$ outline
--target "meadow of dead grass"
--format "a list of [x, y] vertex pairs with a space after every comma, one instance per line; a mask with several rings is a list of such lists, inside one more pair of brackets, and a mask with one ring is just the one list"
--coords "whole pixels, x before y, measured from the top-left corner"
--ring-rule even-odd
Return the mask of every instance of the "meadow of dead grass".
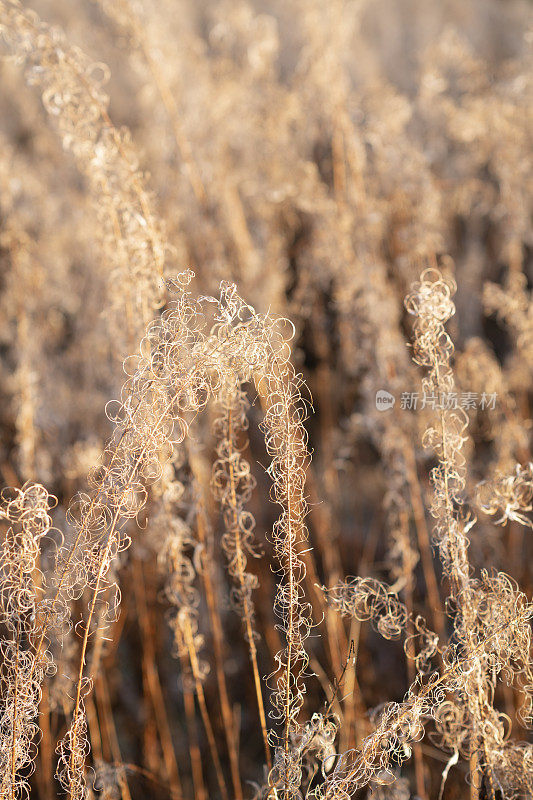
[[142, 800], [416, 800], [519, 800], [533, 797], [532, 510], [531, 402], [533, 396], [532, 199], [532, 12], [528, 0], [157, 0], [0, 0], [0, 800]]

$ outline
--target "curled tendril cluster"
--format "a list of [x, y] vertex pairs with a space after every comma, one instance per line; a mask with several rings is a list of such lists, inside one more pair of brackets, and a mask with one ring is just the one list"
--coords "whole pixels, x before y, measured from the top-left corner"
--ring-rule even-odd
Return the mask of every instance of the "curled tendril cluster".
[[337, 719], [331, 716], [325, 716], [316, 712], [304, 726], [301, 733], [296, 739], [296, 745], [300, 750], [308, 755], [312, 754], [317, 759], [323, 763], [324, 770], [327, 774], [333, 764], [332, 760], [335, 755], [335, 741], [338, 731], [339, 725]]
[[[309, 786], [320, 765], [324, 776], [332, 768], [336, 754], [335, 741], [338, 731], [338, 722], [334, 717], [316, 713], [291, 737], [291, 747], [287, 754], [283, 748], [278, 748], [272, 770], [269, 779], [272, 784], [275, 775], [278, 783], [282, 784], [288, 772], [294, 786], [302, 787]], [[256, 798], [267, 798], [272, 793], [267, 791], [267, 787], [262, 787], [262, 791], [257, 793]], [[302, 793], [298, 791], [294, 796], [302, 798]]]
[[498, 745], [489, 753], [490, 759], [490, 766], [495, 784], [502, 796], [511, 800], [517, 800], [521, 798], [533, 796], [533, 745], [523, 742], [505, 742], [504, 746]]
[[490, 480], [480, 482], [476, 488], [476, 504], [481, 511], [491, 516], [500, 515], [494, 523], [502, 525], [509, 521], [514, 521], [528, 527], [533, 527], [533, 522], [525, 513], [532, 511], [533, 491], [533, 464], [529, 463], [525, 465], [516, 464], [513, 473], [509, 475], [498, 474]]
[[[498, 675], [509, 685], [515, 685], [522, 699], [519, 716], [525, 726], [533, 725], [533, 666], [531, 662], [531, 620], [533, 616], [533, 606], [519, 589], [515, 581], [506, 574], [499, 572], [492, 574], [482, 569], [480, 580], [472, 580], [472, 591], [469, 597], [468, 630], [461, 619], [457, 627], [457, 641], [464, 651], [469, 646], [475, 646], [489, 683], [494, 685]], [[465, 687], [466, 693], [473, 696], [474, 688], [469, 682]], [[460, 608], [464, 605], [465, 598], [459, 597]]]
[[416, 328], [417, 341], [415, 349], [417, 357], [417, 363], [423, 363], [427, 366], [432, 366], [434, 359], [432, 352], [435, 346], [444, 345], [444, 361], [449, 353], [449, 336], [442, 339], [443, 325], [455, 314], [455, 306], [452, 299], [457, 289], [455, 282], [450, 278], [444, 278], [439, 271], [431, 268], [424, 271], [421, 275], [420, 281], [415, 282], [405, 300], [405, 305], [409, 313], [417, 317]]
[[[273, 481], [272, 496], [284, 508], [274, 530], [275, 548], [283, 578], [278, 587], [276, 608], [287, 643], [277, 659], [279, 667], [274, 703], [275, 715], [285, 723], [284, 745], [288, 754], [290, 737], [298, 731], [297, 717], [304, 695], [303, 678], [308, 661], [303, 642], [310, 628], [310, 607], [303, 602], [304, 566], [297, 547], [305, 538], [305, 468], [308, 458], [304, 428], [305, 408], [300, 392], [301, 379], [294, 375], [283, 320], [259, 315], [241, 299], [233, 284], [222, 283], [219, 298], [202, 297], [194, 301], [187, 288], [193, 274], [189, 271], [179, 276], [172, 287], [178, 295], [173, 305], [148, 327], [137, 355], [124, 363], [127, 376], [119, 403], [108, 405], [108, 416], [114, 424], [114, 434], [91, 478], [92, 492], [77, 497], [67, 512], [73, 535], [59, 548], [54, 604], [65, 603], [87, 586], [92, 594], [87, 618], [83, 625], [82, 660], [97, 607], [108, 617], [120, 600], [118, 591], [111, 594], [110, 570], [118, 554], [130, 545], [127, 526], [146, 506], [148, 486], [161, 478], [165, 465], [187, 437], [188, 425], [220, 391], [227, 380], [240, 387], [245, 381], [255, 381], [266, 405], [264, 425], [267, 449], [273, 459], [269, 471]], [[204, 669], [196, 653], [201, 644], [196, 621], [193, 562], [185, 551], [191, 544], [190, 530], [182, 526], [174, 531], [164, 552], [173, 570], [168, 589], [174, 606], [178, 605], [174, 627], [181, 637], [178, 647], [186, 647], [198, 692]], [[82, 784], [83, 759], [73, 749], [85, 730], [80, 720], [84, 691], [88, 691], [91, 683], [79, 674], [72, 727], [60, 746], [59, 772], [75, 793]], [[209, 332], [205, 331], [209, 316], [215, 321]], [[87, 746], [84, 739], [78, 743], [82, 754]]]
[[239, 434], [248, 427], [246, 412], [248, 404], [245, 393], [241, 389], [228, 381], [223, 387], [217, 398], [220, 414], [215, 425], [215, 431], [219, 439], [217, 447], [217, 458], [213, 465], [211, 487], [222, 508], [225, 529], [222, 539], [222, 545], [228, 561], [228, 571], [234, 582], [231, 594], [232, 605], [243, 620], [245, 639], [252, 648], [257, 635], [255, 629], [255, 613], [252, 594], [258, 583], [257, 577], [246, 570], [248, 556], [258, 556], [254, 543], [255, 519], [245, 507], [250, 498], [256, 483], [247, 460], [243, 457], [239, 443]]
[[[400, 703], [387, 703], [374, 714], [375, 728], [358, 749], [348, 751], [339, 756], [334, 768], [321, 785], [310, 794], [317, 800], [345, 800], [370, 782], [385, 785], [394, 782], [397, 767], [410, 758], [413, 744], [423, 738], [425, 725], [432, 719], [436, 727], [432, 737], [441, 747], [453, 750], [459, 749], [468, 757], [473, 742], [471, 706], [464, 702], [468, 681], [472, 682], [479, 663], [479, 653], [491, 653], [499, 646], [495, 643], [506, 627], [504, 622], [501, 627], [492, 628], [485, 639], [465, 653], [460, 648], [451, 646], [443, 654], [444, 668], [440, 671], [436, 670], [423, 680], [419, 674]], [[496, 786], [502, 790], [506, 784], [510, 792], [505, 797], [519, 797], [523, 786], [532, 783], [520, 768], [513, 777], [511, 765], [516, 763], [518, 753], [523, 753], [523, 759], [531, 761], [533, 747], [506, 741], [507, 732], [504, 715], [487, 706], [484, 715], [478, 717], [482, 726], [482, 734], [490, 744], [479, 751], [482, 768], [489, 768]]]
[[[283, 509], [273, 528], [274, 551], [281, 573], [273, 609], [280, 622], [278, 628], [284, 634], [285, 646], [275, 657], [279, 669], [270, 677], [276, 680], [272, 697], [271, 718], [284, 724], [283, 735], [270, 731], [270, 740], [285, 753], [278, 753], [277, 762], [285, 765], [273, 771], [270, 779], [279, 796], [292, 797], [297, 795], [301, 774], [300, 766], [291, 759], [291, 737], [299, 732], [298, 716], [303, 703], [305, 688], [304, 681], [308, 660], [304, 644], [311, 627], [311, 607], [304, 600], [302, 583], [305, 575], [305, 566], [299, 552], [307, 537], [305, 522], [307, 507], [304, 494], [305, 473], [309, 458], [304, 422], [307, 414], [306, 404], [301, 393], [303, 378], [296, 374], [290, 360], [291, 353], [286, 328], [292, 336], [292, 326], [288, 321], [258, 314], [240, 298], [234, 285], [223, 282], [221, 286], [221, 299], [216, 312], [217, 325], [213, 335], [216, 340], [227, 339], [229, 345], [224, 353], [224, 365], [232, 386], [237, 387], [246, 382], [254, 382], [266, 410], [261, 425], [271, 462], [268, 471], [272, 481], [271, 498]], [[248, 525], [251, 518], [244, 516], [240, 520]]]
[[467, 707], [459, 703], [458, 699], [449, 697], [434, 710], [434, 720], [435, 730], [431, 732], [430, 738], [439, 748], [453, 752], [455, 750], [465, 753], [467, 757], [470, 740], [470, 715]]
[[38, 601], [38, 577], [41, 540], [49, 533], [51, 526], [50, 510], [56, 503], [41, 484], [26, 483], [21, 489], [4, 490], [1, 497], [0, 517], [8, 526], [0, 552], [0, 620], [6, 632], [0, 643], [2, 666], [0, 674], [2, 700], [0, 704], [0, 798], [29, 797], [29, 775], [33, 771], [39, 728], [37, 720], [42, 687], [45, 676], [53, 674], [54, 666], [51, 654], [45, 650], [35, 653], [33, 647], [39, 634]]
[[[432, 719], [437, 729], [431, 736], [441, 746], [453, 750], [460, 747], [468, 756], [472, 742], [472, 728], [471, 711], [463, 701], [465, 682], [470, 679], [478, 664], [477, 655], [484, 647], [489, 651], [495, 635], [494, 628], [487, 640], [478, 645], [477, 651], [463, 654], [453, 647], [443, 653], [444, 667], [442, 671], [435, 670], [424, 680], [420, 674], [410, 687], [402, 702], [385, 704], [374, 713], [375, 728], [358, 749], [348, 751], [339, 756], [334, 769], [327, 777], [325, 782], [311, 794], [317, 800], [347, 800], [359, 789], [370, 783], [387, 786], [395, 781], [397, 767], [411, 757], [413, 744], [422, 739], [427, 722]], [[492, 715], [484, 717], [485, 726], [484, 733], [493, 732], [492, 741], [505, 748], [503, 718], [492, 710]]]
[[[278, 786], [277, 791], [289, 798], [297, 794], [300, 777], [300, 767], [291, 763], [290, 750], [291, 737], [299, 731], [298, 717], [305, 693], [304, 678], [308, 662], [304, 644], [311, 627], [311, 606], [304, 601], [302, 584], [305, 574], [305, 567], [300, 554], [301, 547], [307, 536], [305, 521], [307, 507], [304, 494], [305, 472], [309, 459], [304, 423], [307, 413], [306, 404], [301, 394], [302, 377], [296, 374], [290, 362], [290, 350], [286, 328], [292, 333], [292, 327], [288, 321], [258, 314], [239, 297], [234, 285], [223, 282], [215, 317], [217, 324], [210, 338], [217, 342], [227, 340], [228, 346], [219, 360], [229, 377], [231, 386], [238, 387], [247, 382], [254, 382], [266, 410], [261, 425], [271, 462], [268, 471], [272, 481], [271, 497], [283, 510], [273, 529], [274, 548], [281, 575], [273, 608], [280, 622], [278, 628], [285, 636], [285, 647], [276, 656], [278, 669], [271, 677], [277, 682], [272, 697], [271, 718], [284, 723], [283, 735], [270, 731], [271, 742], [284, 750], [285, 756], [278, 755], [278, 761], [283, 760], [286, 767], [273, 771], [271, 779]], [[251, 525], [250, 517], [241, 510], [241, 524]], [[250, 483], [244, 474], [245, 497]]]
[[90, 751], [89, 742], [87, 736], [87, 720], [83, 700], [81, 700], [75, 709], [69, 728], [63, 739], [59, 743], [56, 751], [59, 757], [56, 772], [56, 776], [63, 789], [69, 792], [69, 797], [73, 800], [86, 800], [88, 793], [85, 777], [85, 760]]
[[88, 178], [101, 227], [100, 236], [111, 267], [109, 278], [109, 319], [119, 321], [126, 311], [126, 326], [115, 324], [114, 331], [121, 341], [126, 331], [129, 341], [138, 341], [155, 308], [162, 303], [162, 280], [166, 246], [160, 223], [151, 210], [152, 199], [143, 186], [144, 182], [129, 132], [114, 127], [107, 113], [109, 99], [104, 88], [109, 76], [107, 64], [93, 62], [79, 48], [70, 46], [62, 32], [43, 23], [36, 13], [23, 7], [17, 0], [6, 0], [0, 3], [3, 21], [1, 33], [20, 61], [25, 63], [29, 83], [39, 86], [46, 111], [57, 124], [64, 148], [72, 152], [81, 170]]
[[[456, 744], [466, 755], [476, 751], [477, 762], [469, 779], [477, 783], [485, 773], [492, 786], [499, 783], [505, 759], [507, 733], [505, 719], [493, 706], [497, 676], [522, 688], [524, 698], [520, 716], [529, 723], [531, 715], [530, 617], [532, 608], [507, 575], [482, 573], [480, 579], [471, 578], [467, 534], [475, 521], [456, 513], [465, 484], [465, 460], [462, 451], [467, 420], [466, 415], [440, 408], [438, 424], [425, 432], [424, 443], [434, 449], [440, 463], [432, 472], [434, 491], [431, 511], [436, 520], [436, 537], [445, 573], [449, 578], [451, 587], [450, 606], [456, 613], [454, 642], [446, 647], [441, 656], [454, 680], [448, 682], [448, 689], [454, 696], [447, 706], [448, 713], [437, 721], [437, 730], [448, 744], [455, 734]], [[425, 393], [438, 395], [454, 390], [454, 378], [450, 363], [453, 345], [443, 325], [455, 311], [451, 298], [456, 287], [434, 270], [426, 270], [406, 300], [406, 308], [415, 315], [415, 361], [429, 368], [423, 383]], [[517, 500], [528, 503], [528, 493], [519, 476]]]
[[268, 371], [259, 383], [259, 391], [266, 399], [266, 410], [263, 425], [267, 450], [272, 460], [268, 471], [273, 483], [271, 494], [273, 500], [282, 507], [282, 512], [273, 529], [274, 551], [280, 566], [283, 580], [279, 582], [273, 609], [280, 622], [278, 627], [284, 635], [287, 646], [277, 654], [276, 687], [272, 697], [271, 718], [284, 722], [284, 731], [282, 739], [272, 733], [271, 738], [278, 743], [277, 762], [279, 768], [274, 768], [271, 777], [273, 785], [282, 782], [278, 791], [286, 800], [297, 795], [301, 776], [299, 766], [294, 764], [290, 751], [290, 737], [299, 731], [298, 715], [303, 704], [305, 688], [304, 679], [309, 659], [305, 649], [305, 641], [309, 634], [311, 625], [311, 606], [305, 602], [302, 584], [305, 574], [305, 566], [300, 553], [301, 547], [307, 536], [305, 521], [307, 506], [305, 498], [305, 472], [308, 461], [307, 436], [303, 423], [306, 417], [306, 408], [300, 393], [301, 378], [295, 374], [289, 359], [289, 350], [283, 348], [271, 354]]
[[195, 504], [187, 495], [187, 489], [184, 483], [177, 479], [164, 479], [160, 489], [158, 510], [152, 521], [154, 529], [159, 528], [165, 532], [164, 541], [157, 557], [167, 576], [164, 593], [171, 606], [170, 625], [173, 632], [176, 655], [180, 657], [186, 656], [189, 660], [194, 680], [204, 680], [209, 670], [208, 665], [200, 656], [204, 641], [198, 626], [198, 609], [200, 602], [200, 596], [194, 584], [197, 573], [196, 565], [199, 546], [192, 527]]
[[375, 730], [365, 739], [359, 749], [349, 750], [339, 756], [334, 768], [327, 777], [325, 782], [311, 794], [317, 800], [346, 800], [354, 795], [357, 790], [372, 782], [378, 785], [388, 785], [396, 780], [395, 769], [410, 757], [412, 745], [423, 738], [425, 717], [431, 715], [433, 705], [430, 693], [418, 695], [410, 692], [402, 703], [388, 703], [381, 709]]
[[211, 381], [204, 370], [209, 356], [194, 353], [195, 338], [186, 322], [196, 314], [184, 289], [190, 279], [190, 275], [184, 275], [182, 289], [175, 306], [150, 327], [141, 344], [139, 356], [126, 362], [126, 370], [130, 376], [123, 388], [121, 402], [107, 406], [108, 415], [115, 426], [114, 434], [97, 466], [88, 477], [93, 491], [77, 495], [69, 506], [67, 517], [71, 530], [59, 549], [56, 572], [57, 595], [68, 600], [78, 596], [85, 586], [101, 593], [105, 584], [105, 577], [113, 560], [130, 542], [126, 529], [129, 520], [136, 518], [145, 505], [147, 496], [146, 486], [156, 481], [161, 475], [162, 466], [171, 454], [173, 443], [183, 441], [188, 427], [184, 417], [188, 411], [195, 413], [205, 405]]
[[[107, 591], [110, 587], [108, 573], [114, 560], [131, 543], [126, 529], [129, 520], [137, 517], [145, 505], [147, 497], [146, 487], [160, 478], [163, 466], [168, 461], [176, 444], [183, 442], [188, 428], [186, 414], [195, 415], [205, 407], [209, 397], [220, 383], [216, 350], [223, 346], [223, 340], [215, 346], [202, 331], [205, 322], [200, 301], [192, 300], [186, 289], [193, 274], [189, 272], [179, 276], [176, 283], [177, 297], [175, 304], [150, 325], [141, 343], [139, 354], [126, 362], [125, 368], [129, 377], [123, 388], [121, 401], [116, 407], [108, 406], [108, 414], [115, 425], [114, 434], [98, 466], [91, 477], [92, 494], [78, 496], [69, 509], [68, 519], [73, 529], [73, 541], [64, 543], [58, 558], [56, 597], [73, 597], [86, 585], [92, 594], [88, 618], [83, 627], [84, 647], [86, 646], [97, 603], [109, 605], [107, 617], [113, 610]], [[74, 787], [83, 779], [75, 777], [78, 766], [82, 769], [84, 764], [70, 748], [76, 744], [78, 732], [84, 732], [77, 712], [82, 698], [79, 681], [73, 719], [76, 727], [67, 733], [60, 750], [60, 768]], [[121, 596], [114, 592], [116, 606]], [[69, 751], [69, 763], [64, 761]]]
[[[373, 578], [351, 577], [336, 586], [329, 589], [323, 588], [327, 602], [337, 609], [341, 614], [353, 617], [361, 622], [369, 621], [375, 630], [386, 639], [397, 639], [410, 628], [414, 628], [415, 633], [409, 633], [404, 644], [406, 654], [415, 660], [416, 667], [421, 672], [427, 671], [430, 660], [437, 650], [438, 636], [426, 627], [425, 620], [419, 616], [413, 617], [395, 592], [383, 582]], [[409, 645], [416, 643], [417, 656], [413, 655], [414, 648]]]
[[[431, 508], [432, 515], [436, 520], [434, 539], [438, 542], [443, 568], [449, 576], [453, 572], [454, 580], [463, 583], [468, 580], [469, 572], [467, 552], [466, 524], [454, 513], [456, 505], [461, 503], [465, 485], [465, 459], [462, 448], [466, 440], [465, 434], [468, 418], [462, 409], [439, 408], [438, 423], [428, 428], [423, 436], [423, 445], [434, 450], [440, 463], [430, 472], [434, 490]], [[428, 269], [422, 273], [420, 281], [415, 283], [404, 301], [408, 312], [415, 316], [414, 327], [414, 362], [429, 368], [421, 384], [425, 395], [438, 398], [447, 393], [454, 391], [455, 383], [450, 363], [455, 348], [444, 326], [456, 311], [452, 298], [457, 286], [451, 279], [445, 278], [435, 269]]]
[[344, 582], [328, 590], [324, 588], [326, 599], [344, 615], [350, 615], [361, 621], [370, 621], [375, 629], [386, 639], [395, 639], [399, 638], [406, 625], [409, 616], [405, 605], [400, 601], [395, 593], [391, 593], [389, 587], [382, 582], [374, 578], [350, 577]]

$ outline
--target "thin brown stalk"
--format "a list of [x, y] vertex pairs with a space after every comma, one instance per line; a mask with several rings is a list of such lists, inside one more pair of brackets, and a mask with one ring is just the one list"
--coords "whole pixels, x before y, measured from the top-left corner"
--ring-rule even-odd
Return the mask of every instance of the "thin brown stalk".
[[198, 502], [197, 525], [198, 539], [202, 546], [202, 566], [201, 575], [204, 586], [213, 636], [213, 643], [215, 659], [215, 669], [227, 747], [229, 757], [233, 788], [237, 800], [242, 800], [243, 795], [237, 755], [238, 751], [238, 734], [234, 726], [235, 720], [233, 716], [226, 683], [224, 665], [224, 635], [212, 577], [211, 548], [208, 538], [204, 493], [199, 467], [195, 456], [191, 458], [191, 467], [200, 495]]
[[146, 597], [145, 580], [141, 561], [133, 556], [132, 563], [133, 581], [139, 621], [143, 644], [143, 663], [149, 692], [154, 708], [154, 716], [161, 743], [162, 752], [169, 784], [175, 796], [179, 798], [184, 796], [167, 713], [156, 663], [156, 656], [154, 648]]
[[[417, 741], [414, 745], [415, 775], [417, 791], [418, 796], [423, 800], [427, 800], [427, 794], [425, 786], [424, 764], [422, 748], [421, 742]], [[414, 685], [416, 676], [415, 659], [416, 654], [413, 638], [408, 638], [405, 649], [407, 670], [409, 685]], [[413, 580], [412, 575], [406, 575], [405, 596], [405, 602], [409, 618], [413, 619]], [[406, 512], [400, 514], [399, 523], [402, 528], [404, 541], [408, 541], [409, 537], [409, 526]]]
[[98, 686], [102, 699], [102, 706], [103, 718], [110, 744], [113, 760], [117, 766], [118, 776], [118, 780], [121, 792], [122, 800], [132, 800], [131, 794], [129, 789], [126, 771], [123, 764], [116, 728], [113, 717], [105, 672], [101, 672], [98, 678]]
[[234, 452], [232, 412], [228, 410], [228, 434], [227, 439], [229, 472], [230, 510], [232, 518], [231, 532], [234, 537], [237, 556], [236, 560], [237, 570], [237, 575], [243, 599], [243, 615], [246, 631], [246, 639], [248, 644], [254, 680], [254, 684], [267, 766], [270, 771], [272, 767], [270, 748], [268, 740], [266, 717], [257, 658], [257, 650], [252, 622], [252, 612], [246, 591], [245, 576], [245, 566], [246, 560], [242, 548], [240, 530], [237, 517], [238, 511], [238, 503], [236, 493], [236, 484], [234, 466]]
[[40, 717], [40, 727], [42, 736], [39, 750], [40, 766], [38, 773], [40, 785], [39, 791], [43, 796], [43, 800], [54, 800], [53, 771], [53, 754], [52, 735], [50, 721], [49, 688], [45, 683], [42, 690], [42, 696], [39, 709]]
[[94, 698], [91, 694], [87, 699], [86, 706], [86, 710], [89, 728], [89, 732], [91, 744], [91, 748], [95, 761], [103, 761], [103, 746], [100, 727]]
[[[194, 791], [194, 796], [201, 800], [206, 800], [207, 795], [203, 777], [201, 755], [198, 740], [198, 735], [195, 716], [194, 698], [187, 681], [183, 678], [182, 687], [188, 735], [188, 743]], [[176, 636], [180, 645], [179, 647], [182, 675], [185, 676], [189, 665], [183, 644], [182, 637], [182, 632], [178, 626], [176, 626]]]
[[225, 781], [211, 721], [207, 707], [195, 645], [189, 619], [187, 618], [184, 627], [184, 639], [188, 651], [190, 663], [195, 685], [195, 689], [199, 707], [216, 773], [219, 787], [223, 800], [229, 800], [229, 797]]

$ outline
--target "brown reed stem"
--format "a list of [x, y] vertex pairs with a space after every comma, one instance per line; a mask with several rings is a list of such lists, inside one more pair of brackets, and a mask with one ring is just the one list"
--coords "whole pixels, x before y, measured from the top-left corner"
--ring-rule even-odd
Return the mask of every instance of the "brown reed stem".
[[237, 515], [238, 504], [236, 492], [236, 484], [234, 466], [234, 456], [233, 429], [232, 412], [230, 408], [227, 421], [228, 429], [227, 442], [228, 454], [230, 501], [230, 508], [232, 519], [231, 532], [234, 537], [237, 556], [236, 560], [237, 570], [237, 575], [243, 599], [243, 615], [246, 631], [246, 635], [252, 667], [254, 684], [267, 766], [270, 771], [272, 767], [270, 750], [268, 739], [266, 718], [257, 658], [257, 649], [255, 644], [251, 610], [245, 583], [245, 557], [242, 549], [240, 529], [238, 523]]
[[219, 611], [219, 607], [215, 599], [215, 590], [212, 578], [212, 554], [208, 539], [204, 494], [204, 490], [200, 475], [199, 465], [195, 456], [191, 454], [190, 459], [191, 467], [196, 483], [201, 495], [198, 501], [197, 526], [198, 537], [202, 547], [202, 569], [201, 574], [204, 585], [212, 631], [215, 660], [215, 668], [226, 741], [230, 764], [233, 788], [237, 800], [242, 800], [243, 796], [237, 755], [238, 751], [238, 735], [235, 729], [235, 720], [232, 713], [225, 677], [224, 660], [223, 631]]
[[49, 687], [45, 684], [42, 689], [42, 696], [40, 706], [40, 718], [41, 742], [39, 751], [40, 755], [40, 769], [37, 771], [40, 779], [40, 792], [43, 796], [43, 800], [54, 800], [53, 771], [53, 752], [50, 720]]
[[[421, 742], [417, 741], [414, 746], [415, 774], [417, 793], [421, 800], [427, 800], [427, 795], [425, 785], [423, 753], [422, 750]], [[406, 662], [409, 685], [414, 685], [416, 675], [415, 664], [414, 660], [416, 656], [415, 648], [413, 639], [408, 638], [406, 645]], [[413, 575], [406, 575], [405, 598], [405, 602], [409, 618], [413, 619], [413, 592], [412, 585]], [[404, 541], [408, 541], [409, 537], [409, 526], [406, 512], [401, 512], [399, 520], [402, 528]]]
[[184, 653], [184, 643], [182, 631], [179, 626], [176, 626], [175, 631], [178, 642], [178, 647], [179, 655], [182, 671], [182, 686], [188, 736], [188, 742], [194, 792], [194, 796], [200, 800], [206, 800], [207, 795], [203, 778], [201, 756], [198, 740], [198, 734], [196, 725], [194, 699], [193, 695], [189, 688], [185, 676], [187, 671], [188, 665], [187, 657]]
[[220, 791], [224, 800], [230, 800], [226, 786], [213, 730], [206, 703], [194, 641], [190, 623], [187, 615], [184, 628], [184, 639], [186, 644], [195, 685], [196, 694], [211, 754], [215, 768], [218, 783]]
[[110, 743], [112, 755], [118, 772], [119, 785], [121, 790], [122, 800], [132, 800], [128, 784], [127, 775], [122, 759], [116, 728], [113, 717], [105, 672], [101, 672], [98, 679], [99, 686], [102, 696], [102, 704], [104, 715], [104, 720]]
[[183, 798], [183, 792], [178, 765], [172, 740], [172, 736], [156, 663], [156, 657], [148, 612], [144, 574], [142, 563], [134, 554], [131, 560], [132, 566], [133, 580], [139, 623], [143, 645], [143, 661], [147, 684], [154, 708], [154, 716], [160, 739], [163, 758], [169, 784], [174, 795], [179, 798]]

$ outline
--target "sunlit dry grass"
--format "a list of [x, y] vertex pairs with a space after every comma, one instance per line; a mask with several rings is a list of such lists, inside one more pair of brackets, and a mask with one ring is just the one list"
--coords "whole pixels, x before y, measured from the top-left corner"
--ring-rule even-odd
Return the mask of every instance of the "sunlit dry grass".
[[0, 799], [119, 798], [318, 800], [377, 797], [381, 800], [511, 800], [533, 797], [531, 606], [533, 320], [531, 296], [531, 10], [528, 2], [306, 1], [152, 0], [0, 0], [0, 268], [1, 272], [0, 551]]

